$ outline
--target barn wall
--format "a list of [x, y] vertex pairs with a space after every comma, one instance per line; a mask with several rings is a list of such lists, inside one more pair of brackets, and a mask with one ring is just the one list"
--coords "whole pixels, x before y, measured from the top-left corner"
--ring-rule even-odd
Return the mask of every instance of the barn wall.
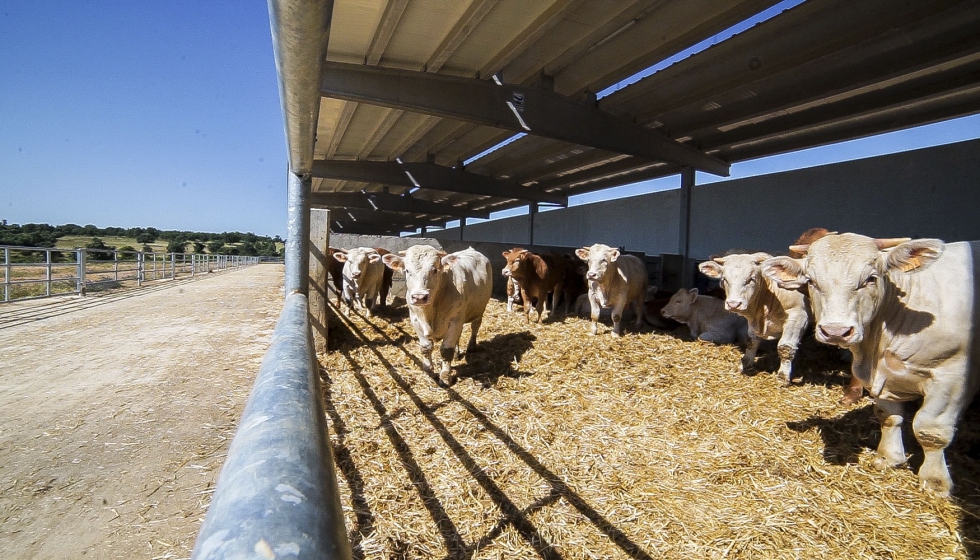
[[[792, 171], [696, 186], [692, 192], [692, 219], [691, 256], [698, 259], [732, 248], [781, 252], [806, 228], [818, 227], [884, 237], [935, 237], [948, 241], [980, 239], [980, 139], [958, 143]], [[583, 246], [598, 242], [655, 255], [678, 252], [678, 189], [539, 213], [535, 220], [535, 242], [558, 246]], [[465, 226], [466, 241], [500, 241], [512, 244], [528, 243], [527, 215]], [[429, 233], [432, 238], [459, 240], [458, 227]]]

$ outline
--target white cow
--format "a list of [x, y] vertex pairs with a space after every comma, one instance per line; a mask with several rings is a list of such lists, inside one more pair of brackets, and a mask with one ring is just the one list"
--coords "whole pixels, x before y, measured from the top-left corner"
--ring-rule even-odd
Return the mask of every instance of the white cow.
[[597, 335], [599, 317], [602, 308], [612, 308], [613, 336], [621, 336], [621, 322], [624, 309], [627, 305], [632, 304], [636, 317], [636, 328], [640, 329], [642, 325], [643, 306], [648, 284], [648, 277], [644, 264], [636, 256], [624, 255], [618, 250], [603, 244], [595, 244], [590, 247], [584, 247], [576, 250], [576, 255], [588, 264], [586, 279], [588, 283], [588, 293], [591, 304], [591, 322], [590, 335]]
[[348, 302], [349, 307], [358, 306], [364, 308], [367, 315], [371, 316], [373, 308], [381, 290], [385, 269], [381, 256], [376, 249], [368, 247], [359, 247], [343, 252], [336, 252], [332, 254], [337, 261], [344, 263], [342, 272], [344, 297]]
[[901, 240], [878, 240], [853, 233], [823, 237], [808, 246], [792, 247], [806, 255], [803, 259], [776, 257], [763, 262], [763, 271], [787, 290], [808, 285], [819, 341], [850, 349], [853, 355], [852, 372], [875, 399], [875, 410], [882, 427], [882, 437], [872, 466], [882, 469], [906, 463], [901, 427], [905, 419], [904, 402], [922, 399], [922, 403], [912, 422], [913, 431], [924, 452], [924, 461], [919, 470], [920, 487], [930, 493], [948, 497], [952, 484], [943, 453], [953, 438], [957, 421], [977, 391], [980, 347], [976, 342], [978, 276], [975, 269], [980, 261], [980, 242], [944, 243], [938, 239]]
[[715, 258], [698, 265], [701, 272], [710, 277], [719, 279], [726, 293], [725, 304], [729, 310], [747, 319], [749, 341], [742, 359], [743, 372], [752, 371], [757, 351], [761, 340], [779, 340], [777, 350], [780, 359], [779, 376], [783, 383], [790, 384], [792, 377], [792, 363], [804, 332], [809, 322], [810, 311], [806, 298], [800, 290], [785, 290], [762, 273], [760, 264], [773, 256], [767, 253], [760, 252], [752, 254], [733, 254]]
[[442, 340], [441, 349], [442, 364], [439, 379], [442, 384], [450, 384], [454, 381], [451, 365], [456, 356], [458, 344], [464, 324], [471, 323], [471, 333], [466, 352], [475, 350], [477, 336], [492, 289], [492, 267], [487, 257], [471, 248], [448, 255], [429, 245], [417, 245], [408, 249], [403, 256], [388, 254], [383, 257], [384, 264], [396, 271], [403, 270], [405, 274], [407, 301], [412, 325], [418, 338], [422, 356], [423, 368], [428, 374], [433, 372], [431, 356], [435, 340]]
[[744, 344], [748, 342], [748, 328], [745, 318], [727, 311], [723, 301], [715, 297], [700, 295], [697, 288], [686, 290], [682, 288], [675, 293], [661, 311], [663, 316], [688, 325], [691, 335], [699, 340], [721, 344], [739, 343]]

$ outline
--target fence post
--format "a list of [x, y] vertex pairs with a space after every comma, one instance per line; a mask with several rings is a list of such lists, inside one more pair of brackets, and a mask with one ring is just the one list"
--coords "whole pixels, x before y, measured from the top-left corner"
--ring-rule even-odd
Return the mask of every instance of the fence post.
[[327, 351], [327, 305], [328, 293], [327, 288], [329, 229], [329, 210], [310, 208], [309, 259], [309, 310], [315, 350], [320, 355]]
[[45, 250], [46, 256], [46, 296], [51, 297], [52, 266], [52, 253], [50, 249]]
[[10, 249], [6, 247], [4, 249], [4, 302], [10, 302], [10, 295], [9, 290], [11, 273], [10, 272]]
[[86, 261], [86, 249], [84, 248], [77, 249], [78, 277], [76, 291], [81, 297], [86, 295], [85, 285]]
[[171, 253], [171, 265], [172, 279], [176, 279], [176, 253]]
[[195, 275], [197, 262], [196, 261], [196, 254], [191, 254], [191, 277], [193, 278]]
[[145, 255], [142, 251], [137, 253], [137, 285], [141, 287], [144, 280], [145, 268]]

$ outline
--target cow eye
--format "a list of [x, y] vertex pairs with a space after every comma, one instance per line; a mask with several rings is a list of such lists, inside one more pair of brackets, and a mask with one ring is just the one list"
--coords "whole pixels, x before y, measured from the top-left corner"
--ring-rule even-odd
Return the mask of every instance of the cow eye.
[[873, 286], [877, 283], [878, 278], [878, 274], [871, 274], [864, 282], [862, 286], [862, 287], [866, 287]]
[[747, 279], [744, 284], [747, 286], [755, 283], [755, 278], [753, 277], [751, 277]]
[[727, 284], [726, 280], [723, 277], [721, 280], [720, 278], [719, 285], [720, 287], [724, 288]]

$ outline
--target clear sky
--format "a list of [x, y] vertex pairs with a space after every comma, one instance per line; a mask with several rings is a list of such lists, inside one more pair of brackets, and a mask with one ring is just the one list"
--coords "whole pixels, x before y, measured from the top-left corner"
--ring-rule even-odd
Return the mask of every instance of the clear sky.
[[[43, 222], [206, 231], [250, 231], [262, 235], [286, 235], [285, 192], [286, 151], [266, 3], [261, 1], [201, 0], [127, 1], [35, 0], [28, 2], [0, 2], [0, 218], [13, 223]], [[980, 115], [905, 131], [732, 165], [732, 178], [748, 176], [870, 156], [980, 137]], [[575, 204], [678, 187], [680, 178], [672, 177], [571, 198]], [[699, 172], [698, 184], [720, 179]], [[494, 216], [521, 214], [527, 209], [514, 209]], [[787, 0], [787, 7], [801, 0]]]
[[0, 218], [13, 223], [44, 222], [205, 231], [250, 231], [262, 235], [285, 235], [285, 191], [286, 151], [267, 7], [265, 1], [199, 0], [130, 1], [34, 0], [27, 2], [0, 2]]

